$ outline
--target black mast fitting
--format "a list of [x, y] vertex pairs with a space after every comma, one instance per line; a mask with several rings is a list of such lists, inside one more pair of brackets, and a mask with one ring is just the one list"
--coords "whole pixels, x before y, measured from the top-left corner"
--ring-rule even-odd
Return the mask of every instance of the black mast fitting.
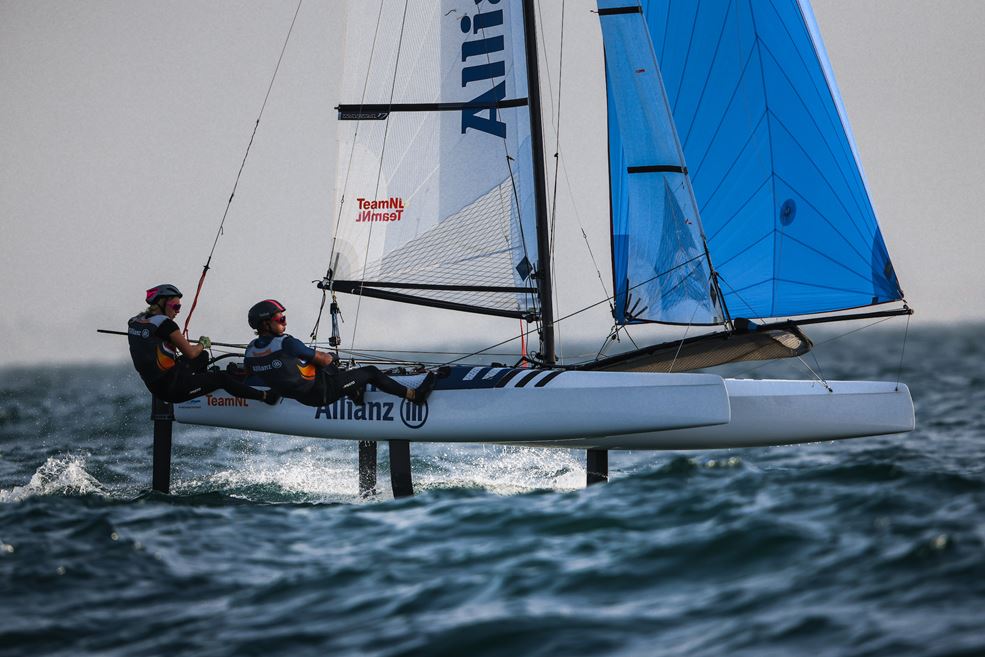
[[553, 308], [552, 279], [550, 268], [550, 248], [547, 210], [544, 154], [536, 34], [535, 10], [533, 0], [523, 0], [523, 12], [524, 34], [533, 162], [537, 235], [538, 275], [536, 279], [541, 307], [542, 329], [540, 352], [546, 365], [551, 366], [556, 363]]

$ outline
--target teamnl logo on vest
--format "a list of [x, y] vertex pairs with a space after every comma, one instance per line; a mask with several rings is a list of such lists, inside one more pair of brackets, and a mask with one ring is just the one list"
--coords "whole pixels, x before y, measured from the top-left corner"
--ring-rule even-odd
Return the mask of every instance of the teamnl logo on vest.
[[391, 197], [384, 199], [372, 200], [360, 197], [356, 199], [358, 211], [356, 222], [392, 222], [401, 220], [405, 209], [404, 201], [402, 197]]
[[[504, 17], [503, 8], [482, 12], [480, 7], [479, 13], [461, 18], [460, 29], [468, 37], [461, 45], [461, 62], [470, 64], [462, 68], [461, 87], [466, 88], [481, 89], [482, 93], [472, 99], [471, 103], [488, 105], [504, 100], [506, 96], [506, 80], [494, 81], [499, 78], [505, 78], [506, 70], [505, 60]], [[462, 109], [461, 133], [465, 134], [469, 128], [502, 138], [506, 138], [506, 124], [497, 118], [497, 108]], [[487, 6], [498, 5], [501, 0], [473, 0], [476, 6], [485, 2]]]

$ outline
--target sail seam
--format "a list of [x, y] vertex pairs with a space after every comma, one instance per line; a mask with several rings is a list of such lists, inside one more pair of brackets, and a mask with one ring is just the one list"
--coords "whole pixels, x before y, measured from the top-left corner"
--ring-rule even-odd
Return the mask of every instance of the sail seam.
[[748, 197], [739, 207], [718, 229], [714, 234], [709, 237], [709, 242], [713, 240], [729, 226], [733, 220], [737, 218], [745, 209], [748, 205], [761, 191], [770, 181], [770, 176], [766, 176], [762, 182]]
[[[798, 91], [777, 58], [769, 48], [765, 47], [764, 49], [775, 63], [790, 87], [793, 93], [801, 103], [811, 121], [816, 128], [828, 152], [832, 157], [841, 176], [849, 190], [853, 201], [858, 211], [862, 214], [866, 214], [866, 210], [859, 206], [859, 200], [856, 195], [854, 187], [851, 182], [847, 177], [836, 155], [831, 149], [827, 139], [824, 138], [824, 134], [820, 126], [814, 117], [803, 97]], [[802, 150], [806, 153], [806, 149], [801, 146]], [[815, 166], [820, 172], [820, 167]], [[778, 122], [782, 124], [777, 116]], [[795, 139], [800, 147], [799, 141]], [[810, 163], [814, 164], [812, 158]]]
[[[773, 259], [772, 263], [773, 281], [778, 278], [777, 266], [781, 256], [783, 231], [776, 231], [777, 218], [774, 209], [776, 198], [776, 190], [775, 186], [776, 172], [774, 157], [774, 143], [771, 124], [768, 118], [766, 122], [767, 132], [767, 142], [769, 146], [771, 181], [771, 210], [773, 233]], [[755, 41], [754, 51], [758, 54], [760, 81], [766, 114], [771, 114], [769, 110], [769, 97], [763, 65], [762, 44], [756, 19], [755, 11], [751, 1], [749, 7], [750, 17], [752, 22]], [[774, 284], [771, 291], [770, 313], [774, 313], [776, 305], [776, 285]], [[779, 243], [777, 239], [778, 232], [780, 236]]]
[[[814, 82], [814, 76], [811, 74], [810, 67], [803, 57], [801, 51], [797, 46], [797, 42], [780, 15], [776, 9], [775, 4], [771, 2], [771, 6], [775, 15], [783, 27], [786, 34], [790, 42], [794, 47], [804, 71], [806, 71], [812, 83], [811, 86], [820, 101], [824, 104], [824, 100], [818, 87]], [[845, 129], [832, 98], [827, 79], [822, 68], [821, 76], [831, 104], [837, 117], [837, 122], [832, 116], [830, 110], [824, 112], [829, 124], [830, 128], [836, 132], [840, 129]], [[849, 176], [838, 157], [833, 151], [828, 140], [824, 139], [825, 145], [831, 154], [834, 161], [837, 162], [838, 169], [850, 190], [854, 201], [858, 206], [860, 201], [856, 194], [857, 190], [856, 186], [849, 181]], [[767, 50], [782, 72], [796, 95], [801, 101], [811, 120], [818, 128], [818, 132], [823, 136], [821, 129], [814, 117], [813, 113], [809, 111], [806, 103], [801, 95], [796, 90], [785, 69], [779, 66], [779, 61], [768, 47]], [[850, 147], [848, 152], [844, 152], [844, 148], [841, 148], [843, 157], [847, 157], [849, 161], [849, 166], [853, 165], [858, 166], [858, 163], [851, 152]], [[813, 41], [808, 30], [806, 33], [806, 38], [811, 44], [812, 50], [817, 58], [817, 52], [814, 48]], [[838, 140], [843, 147], [847, 142], [847, 136], [845, 141]], [[798, 10], [802, 20], [804, 20], [803, 14]], [[862, 186], [863, 192], [865, 192], [864, 180]], [[802, 22], [802, 27], [807, 27]], [[859, 209], [864, 215], [864, 210]], [[872, 212], [874, 218], [874, 210]]]
[[[869, 281], [868, 277], [849, 267], [844, 263], [817, 249], [809, 245], [803, 241], [791, 235], [787, 235], [788, 239], [793, 241], [814, 252], [842, 268], [864, 279], [864, 280]], [[871, 263], [867, 261], [856, 251], [859, 256], [867, 267], [871, 267]], [[826, 223], [830, 223], [825, 220]]]
[[[830, 69], [830, 60], [827, 66], [823, 63], [827, 59], [826, 52], [822, 59], [823, 43], [816, 43], [814, 36], [815, 32], [810, 28], [812, 22], [816, 27], [816, 21], [808, 21], [802, 2], [798, 0], [797, 6], [803, 25], [807, 32], [807, 37], [816, 58], [821, 68], [821, 74], [824, 81], [828, 97], [831, 101], [838, 119], [838, 123], [845, 136], [844, 144], [848, 146], [850, 159], [855, 165], [864, 195], [869, 201], [873, 220], [878, 229], [878, 221], [869, 196], [868, 186], [865, 175], [857, 150], [850, 124], [848, 122], [847, 112], [840, 100], [840, 94], [836, 94], [837, 84]], [[821, 39], [819, 31], [816, 38]], [[831, 72], [832, 77], [829, 78], [828, 72]], [[817, 50], [820, 44], [821, 50]], [[809, 6], [808, 11], [812, 12]]]
[[755, 52], [755, 48], [750, 48], [750, 52], [746, 60], [738, 77], [735, 87], [732, 91], [729, 100], [725, 105], [718, 123], [702, 154], [698, 159], [697, 164], [692, 161], [692, 168], [696, 172], [694, 177], [698, 176], [708, 155], [716, 141], [728, 115], [730, 109], [735, 101], [742, 86], [743, 80], [750, 66]]
[[698, 1], [695, 8], [685, 58], [681, 70], [680, 75], [675, 93], [675, 103], [671, 110], [672, 118], [676, 111], [676, 105], [680, 98], [680, 93], [686, 74], [691, 55], [694, 37], [701, 5], [699, 0]]
[[826, 216], [821, 211], [802, 195], [797, 191], [795, 187], [782, 177], [774, 173], [774, 177], [790, 187], [805, 204], [813, 210], [851, 249], [861, 260], [864, 263], [871, 266], [871, 262], [861, 253], [857, 249], [840, 230], [832, 224]]
[[695, 110], [691, 115], [691, 119], [685, 136], [682, 140], [682, 144], [686, 145], [689, 140], [690, 134], [694, 127], [696, 117], [704, 99], [713, 71], [718, 61], [718, 55], [720, 51], [726, 27], [728, 23], [728, 18], [735, 3], [730, 1], [729, 7], [724, 16], [722, 24], [716, 44], [715, 51], [709, 64], [704, 84], [695, 105]]
[[[818, 165], [807, 150], [796, 137], [776, 115], [770, 112], [770, 114], [776, 122], [778, 126], [789, 136], [791, 140], [800, 150], [804, 155], [806, 160], [817, 172], [819, 179], [822, 180], [835, 198], [838, 204], [863, 241], [871, 241], [875, 235], [866, 236], [858, 224], [854, 219], [852, 213], [845, 205], [832, 184], [824, 174], [823, 170]], [[790, 185], [792, 189], [796, 190], [796, 186]]]
[[[739, 162], [742, 161], [742, 157], [749, 145], [752, 141], [766, 117], [766, 110], [763, 111], [752, 130], [750, 130], [745, 142], [732, 159], [717, 185], [708, 196], [708, 199], [699, 211], [704, 212], [704, 208], [710, 204], [719, 191], [725, 184], [732, 171]], [[699, 171], [690, 177], [692, 182], [701, 180], [701, 175]]]
[[[774, 231], [772, 228], [768, 230], [760, 237], [739, 251], [735, 253], [726, 260], [722, 262], [720, 266], [724, 267], [731, 262], [764, 240], [770, 237]], [[771, 280], [767, 278], [763, 280], [765, 281]]]

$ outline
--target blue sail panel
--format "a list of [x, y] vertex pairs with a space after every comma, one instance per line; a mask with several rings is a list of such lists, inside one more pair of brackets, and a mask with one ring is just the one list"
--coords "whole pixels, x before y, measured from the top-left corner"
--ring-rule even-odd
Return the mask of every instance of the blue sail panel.
[[733, 316], [770, 317], [827, 312], [897, 300], [903, 297], [875, 216], [844, 109], [813, 14], [806, 0], [741, 0], [695, 3], [691, 0], [643, 0], [642, 6], [693, 185], [694, 194], [727, 307]]
[[609, 124], [613, 267], [616, 321], [620, 324], [651, 321], [686, 324], [720, 324], [722, 315], [713, 297], [710, 271], [698, 213], [657, 66], [641, 11], [625, 11], [626, 6], [639, 8], [633, 2], [601, 0], [599, 5], [606, 59], [606, 77]]

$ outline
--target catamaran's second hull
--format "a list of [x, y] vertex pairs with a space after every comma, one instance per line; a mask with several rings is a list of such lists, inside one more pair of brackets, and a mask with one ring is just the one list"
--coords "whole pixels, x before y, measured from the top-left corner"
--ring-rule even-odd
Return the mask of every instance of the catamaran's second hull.
[[[312, 437], [355, 440], [383, 440], [402, 439], [417, 442], [448, 442], [529, 443], [533, 441], [599, 437], [724, 424], [730, 420], [729, 400], [722, 377], [705, 374], [664, 374], [546, 370], [482, 367], [457, 367], [440, 380], [427, 404], [419, 406], [372, 389], [366, 392], [364, 405], [358, 407], [346, 398], [316, 409], [287, 399], [274, 406], [217, 393], [175, 405], [175, 417], [178, 422]], [[419, 384], [423, 376], [394, 377], [412, 388]]]
[[830, 381], [826, 386], [816, 381], [725, 379], [731, 406], [731, 419], [728, 424], [698, 428], [648, 432], [631, 435], [532, 443], [540, 446], [648, 450], [673, 450], [735, 448], [794, 444], [910, 432], [915, 426], [914, 408], [907, 386], [891, 382], [855, 381]]

